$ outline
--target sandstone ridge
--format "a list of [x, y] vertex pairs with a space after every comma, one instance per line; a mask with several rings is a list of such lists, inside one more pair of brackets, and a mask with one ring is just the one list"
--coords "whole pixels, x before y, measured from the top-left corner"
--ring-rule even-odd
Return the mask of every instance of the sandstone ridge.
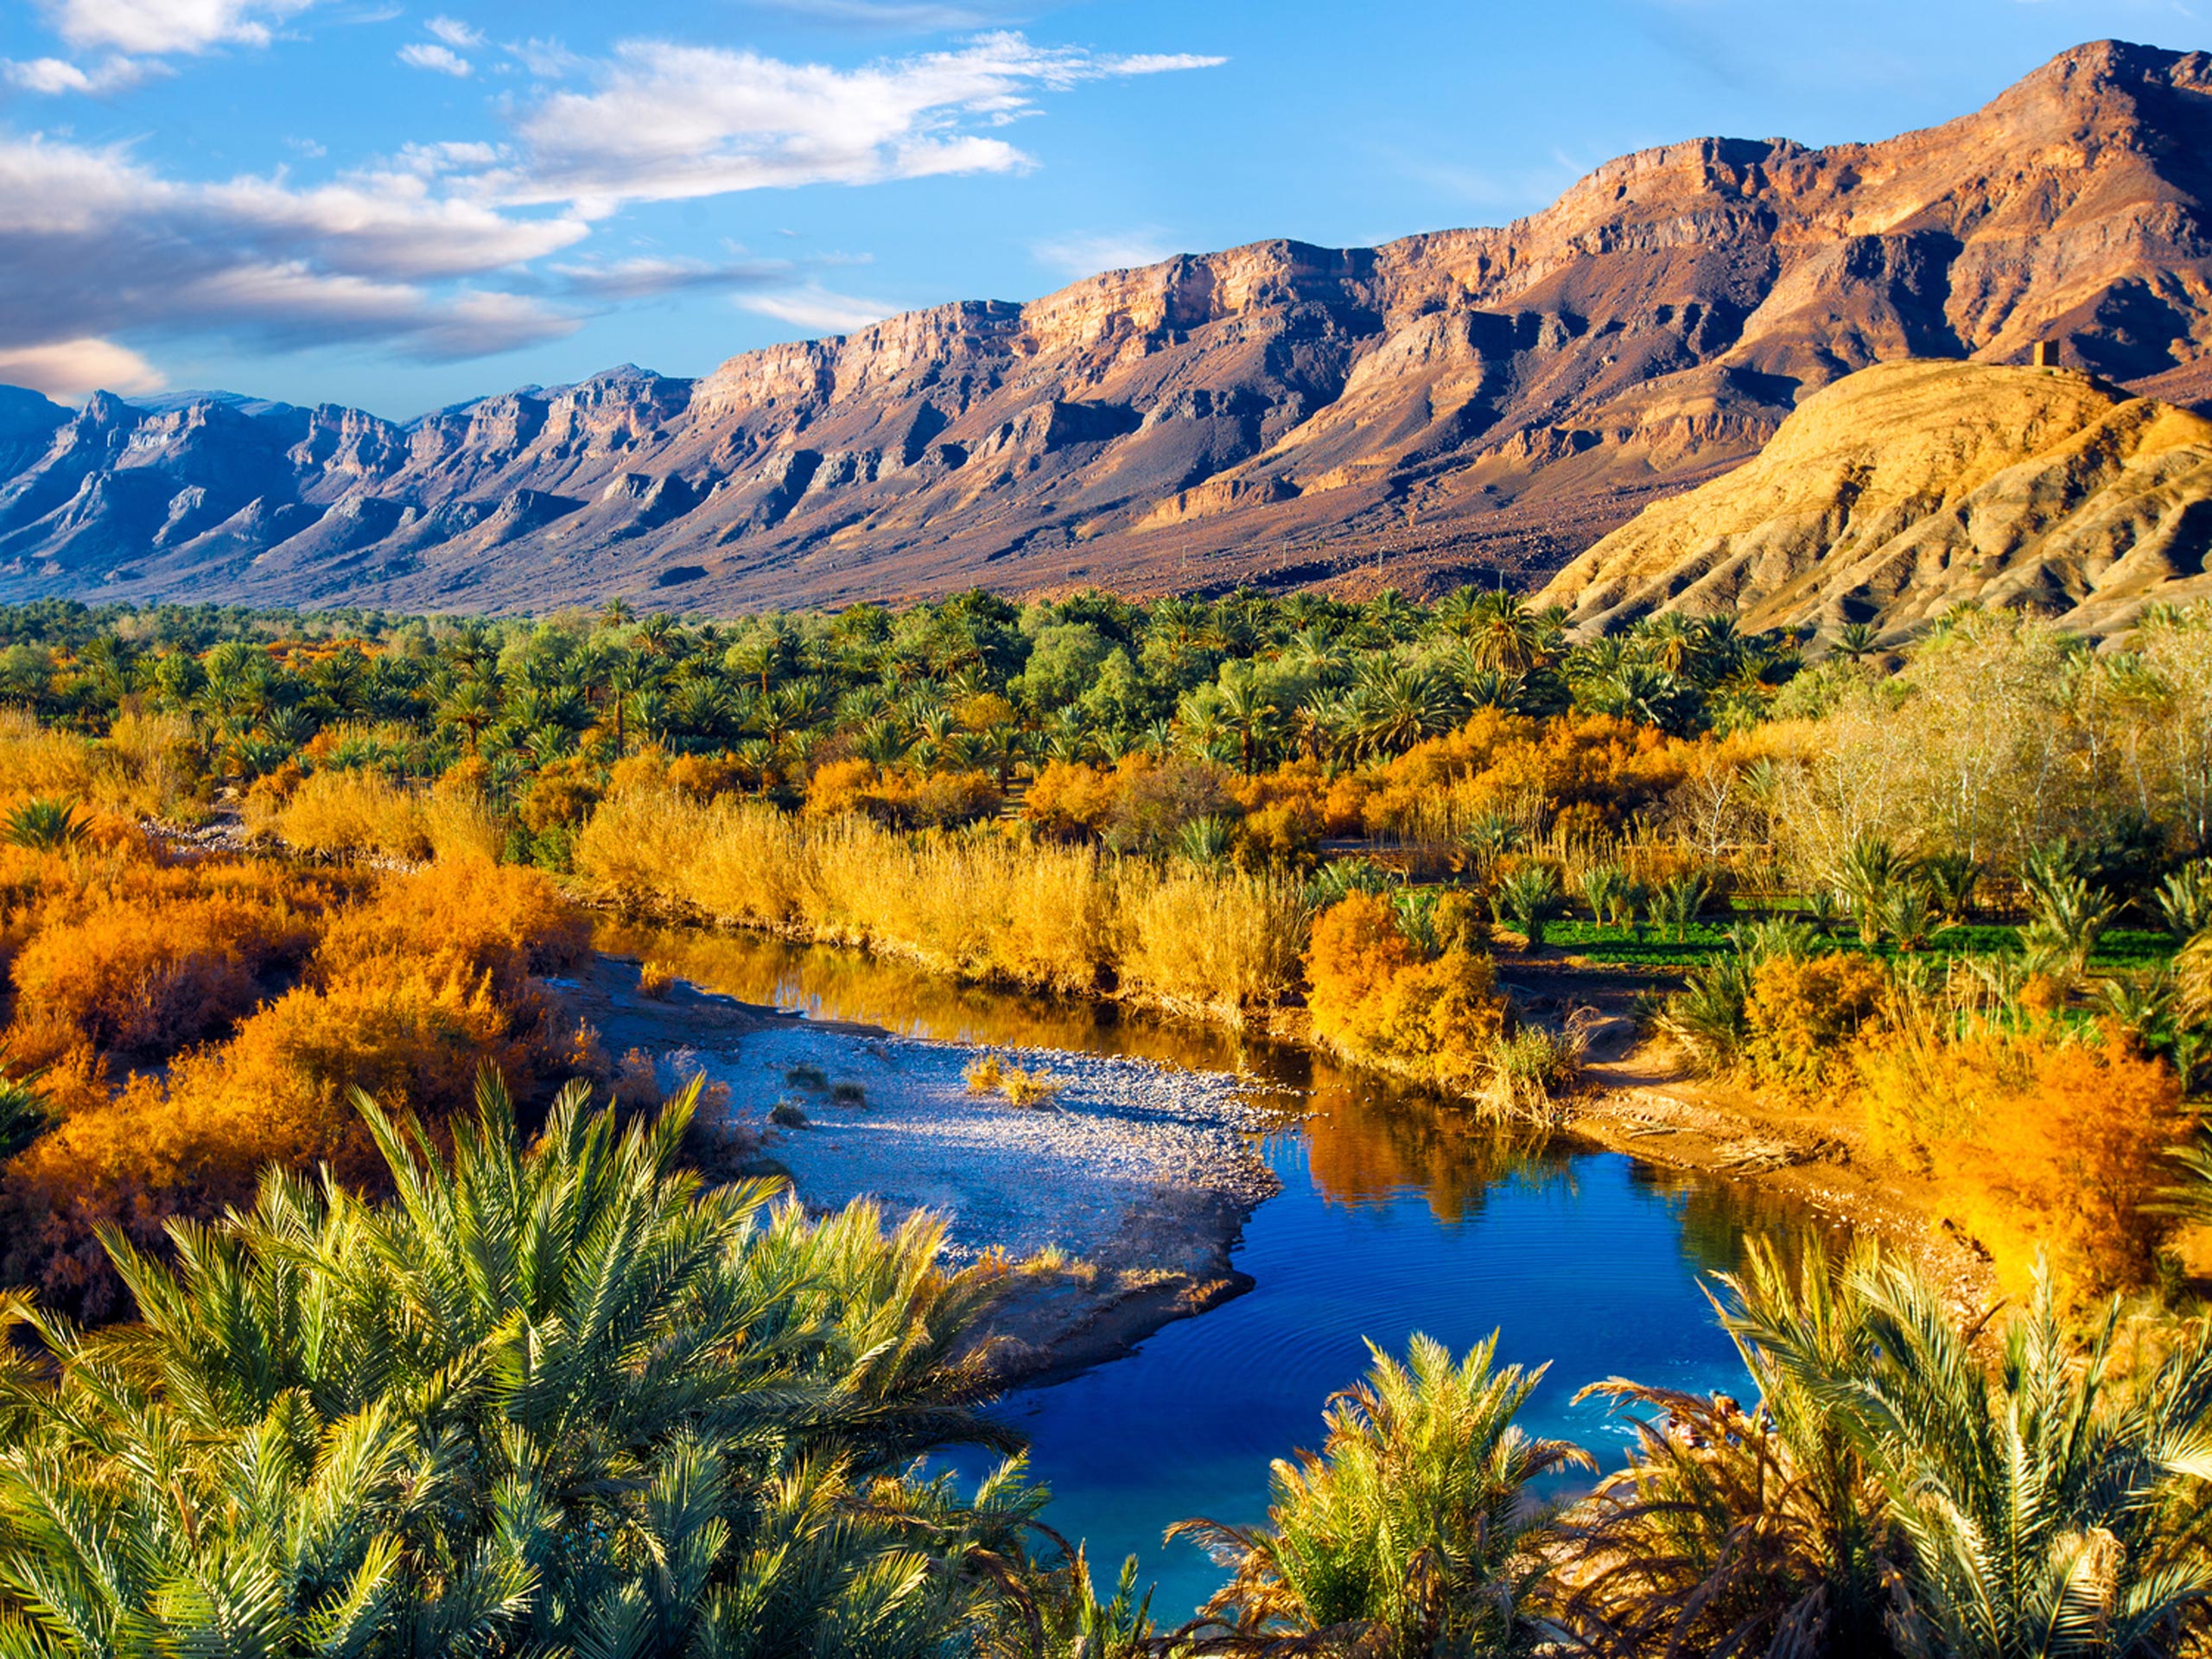
[[0, 396], [0, 599], [54, 594], [512, 611], [612, 596], [707, 611], [938, 594], [978, 582], [1020, 592], [1102, 584], [1141, 593], [1177, 588], [1541, 580], [1648, 505], [1720, 474], [1757, 454], [1803, 397], [1870, 365], [1912, 357], [2021, 362], [2038, 339], [2066, 336], [2071, 365], [2184, 403], [2212, 392], [2212, 57], [2102, 41], [2065, 54], [1960, 121], [1880, 142], [1812, 149], [1784, 140], [1697, 139], [1610, 162], [1529, 219], [1342, 251], [1277, 241], [1096, 276], [1033, 302], [968, 302], [906, 314], [847, 336], [747, 352], [695, 381], [625, 366], [569, 387], [521, 390], [400, 423], [334, 406], [308, 410], [218, 397], [142, 408], [104, 393], [74, 413], [25, 396]]
[[2035, 608], [2094, 635], [2126, 628], [2148, 602], [2212, 596], [2204, 560], [2212, 543], [2212, 421], [2079, 373], [1955, 362], [1905, 361], [1872, 367], [1808, 397], [1754, 461], [1688, 493], [1653, 506], [1576, 558], [1542, 590], [1539, 602], [1565, 605], [1586, 633], [1657, 612], [1734, 616], [1746, 628], [1811, 624], [1828, 632], [1862, 621], [1892, 639], [1958, 604]]

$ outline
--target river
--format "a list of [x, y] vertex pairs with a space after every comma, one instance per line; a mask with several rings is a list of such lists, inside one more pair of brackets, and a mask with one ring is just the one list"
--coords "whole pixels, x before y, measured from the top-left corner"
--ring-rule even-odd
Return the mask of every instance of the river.
[[1270, 1460], [1319, 1442], [1323, 1401], [1366, 1370], [1366, 1341], [1398, 1353], [1415, 1331], [1462, 1349], [1497, 1330], [1503, 1359], [1552, 1367], [1522, 1421], [1530, 1433], [1575, 1439], [1612, 1467], [1630, 1436], [1599, 1402], [1572, 1402], [1582, 1384], [1616, 1376], [1691, 1391], [1742, 1391], [1747, 1382], [1705, 1295], [1706, 1274], [1733, 1266], [1745, 1235], [1826, 1226], [1802, 1206], [1738, 1182], [1667, 1170], [1560, 1140], [1538, 1143], [1482, 1128], [1449, 1104], [1333, 1065], [1312, 1052], [1211, 1027], [1156, 1021], [1102, 1007], [959, 987], [902, 963], [759, 937], [603, 925], [597, 943], [610, 953], [663, 958], [703, 990], [931, 1039], [1123, 1053], [1252, 1076], [1283, 1115], [1261, 1149], [1284, 1185], [1249, 1221], [1236, 1262], [1255, 1282], [1248, 1294], [1153, 1334], [1130, 1356], [1051, 1385], [1015, 1391], [995, 1409], [1031, 1439], [1033, 1471], [1054, 1493], [1045, 1518], [1065, 1535], [1085, 1539], [1103, 1590], [1130, 1553], [1156, 1588], [1154, 1615], [1179, 1621], [1223, 1577], [1192, 1543], [1161, 1544], [1166, 1525], [1192, 1515], [1246, 1523], [1264, 1518]]

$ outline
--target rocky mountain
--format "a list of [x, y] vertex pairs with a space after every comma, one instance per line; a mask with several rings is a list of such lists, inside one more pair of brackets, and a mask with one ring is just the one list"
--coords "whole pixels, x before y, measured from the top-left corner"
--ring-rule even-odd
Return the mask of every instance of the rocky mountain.
[[2039, 339], [2064, 337], [2071, 365], [2187, 403], [2212, 391], [2212, 57], [2106, 42], [2070, 51], [1960, 121], [1885, 141], [1813, 149], [1783, 139], [1674, 143], [1608, 163], [1529, 219], [1347, 251], [1274, 242], [1097, 276], [1029, 304], [972, 302], [904, 315], [851, 335], [749, 352], [691, 382], [623, 367], [569, 387], [514, 392], [399, 424], [334, 406], [308, 410], [215, 396], [154, 410], [99, 395], [79, 413], [0, 399], [0, 598], [60, 593], [515, 610], [620, 594], [675, 607], [725, 609], [938, 593], [980, 582], [1017, 592], [1100, 583], [1137, 592], [1227, 586], [1540, 581], [1646, 505], [1723, 474], [1758, 453], [1804, 396], [1869, 365], [1908, 357], [2022, 362]]
[[1575, 559], [1544, 588], [1539, 601], [1567, 606], [1583, 631], [1597, 633], [1652, 612], [1734, 616], [1746, 628], [1868, 622], [1892, 637], [1958, 603], [2035, 607], [2092, 635], [2126, 628], [2149, 601], [2212, 597], [2212, 420], [2080, 373], [1955, 362], [1906, 361], [1872, 366], [1808, 397], [1754, 461], [1688, 493], [1654, 505]]

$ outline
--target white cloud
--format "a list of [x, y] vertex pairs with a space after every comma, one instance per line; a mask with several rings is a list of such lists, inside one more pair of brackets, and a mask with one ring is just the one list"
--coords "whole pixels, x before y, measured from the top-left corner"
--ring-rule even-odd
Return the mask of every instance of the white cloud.
[[483, 33], [461, 21], [447, 16], [440, 15], [428, 20], [425, 26], [428, 32], [450, 47], [465, 50], [483, 45], [485, 39]]
[[577, 318], [526, 295], [453, 289], [451, 284], [559, 251], [587, 233], [574, 218], [519, 218], [434, 191], [423, 177], [397, 172], [359, 176], [304, 191], [275, 179], [247, 176], [211, 185], [175, 182], [137, 164], [124, 152], [35, 139], [0, 138], [0, 352], [21, 352], [124, 333], [213, 334], [260, 346], [378, 340], [403, 356], [445, 359], [492, 353], [573, 332]]
[[613, 60], [592, 65], [593, 90], [547, 94], [517, 122], [523, 160], [479, 181], [493, 198], [512, 203], [571, 202], [588, 218], [605, 215], [626, 201], [684, 200], [764, 188], [826, 183], [857, 184], [956, 173], [1014, 171], [1031, 163], [1014, 144], [980, 131], [1035, 111], [1039, 96], [1100, 79], [1207, 66], [1219, 60], [1195, 57], [1103, 58], [1074, 48], [1037, 48], [1017, 33], [1003, 32], [972, 39], [955, 49], [879, 61], [852, 70], [787, 62], [753, 53], [640, 40], [619, 43]]
[[1176, 251], [1162, 232], [1149, 228], [1127, 232], [1089, 233], [1043, 240], [1031, 245], [1031, 253], [1040, 264], [1073, 276], [1084, 276], [1110, 270], [1130, 269], [1158, 264], [1172, 257]]
[[801, 287], [762, 294], [740, 295], [735, 302], [743, 308], [789, 323], [813, 334], [850, 334], [895, 314], [900, 308], [888, 303], [836, 293], [811, 283]]
[[79, 401], [98, 389], [129, 395], [162, 390], [168, 382], [159, 371], [136, 353], [104, 339], [86, 337], [22, 347], [0, 346], [0, 384], [27, 386], [61, 401]]
[[557, 40], [533, 38], [505, 43], [502, 49], [522, 64], [530, 73], [545, 79], [560, 79], [588, 65], [588, 60], [571, 51]]
[[308, 9], [315, 0], [45, 0], [45, 7], [60, 35], [73, 46], [141, 54], [200, 53], [222, 44], [267, 45], [272, 27]]
[[68, 60], [50, 57], [28, 60], [0, 60], [0, 73], [11, 84], [25, 90], [48, 95], [75, 94], [96, 95], [126, 88], [154, 76], [170, 73], [160, 63], [111, 54], [88, 69]]
[[467, 77], [474, 73], [473, 65], [446, 45], [426, 42], [410, 42], [402, 47], [397, 54], [399, 60], [411, 67], [461, 78]]

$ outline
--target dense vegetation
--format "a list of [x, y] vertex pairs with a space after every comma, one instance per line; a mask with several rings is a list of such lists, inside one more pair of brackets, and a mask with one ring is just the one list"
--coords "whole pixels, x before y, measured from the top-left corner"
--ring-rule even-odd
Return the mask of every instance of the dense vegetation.
[[[1567, 1644], [1603, 1652], [2170, 1652], [2202, 1635], [2206, 1335], [2169, 1318], [2120, 1360], [2066, 1334], [2111, 1289], [2179, 1298], [2212, 1182], [2196, 1103], [2212, 1071], [2212, 613], [2162, 612], [2101, 652], [2021, 617], [1958, 612], [1902, 653], [1663, 619], [1585, 644], [1508, 596], [1462, 594], [1432, 607], [1238, 594], [1141, 607], [1095, 594], [1019, 608], [982, 593], [931, 607], [706, 624], [611, 612], [516, 623], [38, 606], [0, 612], [1, 1277], [34, 1285], [0, 1389], [0, 1651], [1135, 1653], [1182, 1645], [1442, 1655]], [[742, 1151], [604, 1053], [547, 986], [589, 950], [579, 898], [895, 951], [947, 974], [1275, 1024], [1514, 1116], [1549, 1120], [1575, 1084], [1578, 1022], [1535, 1020], [1507, 982], [1606, 960], [1652, 971], [1644, 1021], [1725, 1084], [1829, 1104], [1863, 1147], [1988, 1252], [2022, 1313], [1992, 1377], [1927, 1287], [1897, 1264], [1755, 1262], [1729, 1303], [1762, 1407], [1617, 1389], [1649, 1417], [1635, 1465], [1563, 1517], [1540, 1515], [1523, 1488], [1573, 1453], [1516, 1434], [1529, 1377], [1422, 1345], [1332, 1408], [1322, 1451], [1281, 1471], [1268, 1528], [1210, 1535], [1235, 1570], [1202, 1632], [1153, 1631], [1132, 1585], [1100, 1604], [1082, 1561], [1032, 1525], [1038, 1496], [1011, 1470], [967, 1496], [906, 1459], [986, 1430], [969, 1346], [1001, 1269], [949, 1269], [926, 1230], [762, 1211], [762, 1189], [704, 1184]]]
[[[2212, 962], [2212, 615], [2165, 609], [2101, 652], [2018, 614], [1954, 611], [1904, 653], [1882, 652], [1862, 626], [1815, 642], [1667, 616], [1582, 643], [1510, 595], [1465, 591], [1433, 606], [1237, 594], [1141, 607], [1096, 593], [1020, 607], [982, 592], [931, 606], [705, 623], [608, 612], [509, 622], [33, 606], [0, 613], [0, 693], [16, 706], [0, 740], [12, 839], [34, 847], [83, 832], [118, 859], [128, 820], [238, 817], [245, 831], [335, 862], [316, 881], [361, 882], [359, 858], [543, 870], [585, 897], [905, 954], [939, 971], [1053, 992], [1116, 995], [1229, 1019], [1294, 1024], [1349, 1054], [1521, 1116], [1554, 1118], [1575, 1075], [1575, 1023], [1536, 1021], [1500, 992], [1497, 961], [1553, 949], [1689, 978], [1644, 1012], [1704, 1068], [1770, 1091], [1844, 1099], [1872, 1154], [1927, 1183], [2018, 1289], [2044, 1249], [2070, 1294], [2150, 1281], [2169, 1228], [2146, 1208], [2208, 1071]], [[182, 971], [149, 1011], [96, 1007], [167, 950], [142, 899], [91, 882], [101, 898], [24, 899], [11, 935], [16, 990], [65, 1012], [13, 1037], [17, 1061], [89, 1097], [135, 1058], [161, 1060], [237, 1021], [271, 984], [306, 988], [283, 1004], [295, 1024], [367, 995], [307, 919], [333, 897], [286, 896], [283, 925], [237, 922], [220, 986]], [[536, 1076], [562, 1043], [509, 1013], [471, 1028], [469, 1052]], [[121, 1092], [135, 1114], [212, 1087], [198, 1059]], [[474, 957], [420, 975], [418, 999], [456, 996]], [[271, 1132], [245, 1160], [327, 1150]], [[419, 1079], [428, 1109], [456, 1095], [452, 1077]], [[84, 1243], [40, 1217], [53, 1254]], [[213, 874], [164, 873], [179, 893]]]

